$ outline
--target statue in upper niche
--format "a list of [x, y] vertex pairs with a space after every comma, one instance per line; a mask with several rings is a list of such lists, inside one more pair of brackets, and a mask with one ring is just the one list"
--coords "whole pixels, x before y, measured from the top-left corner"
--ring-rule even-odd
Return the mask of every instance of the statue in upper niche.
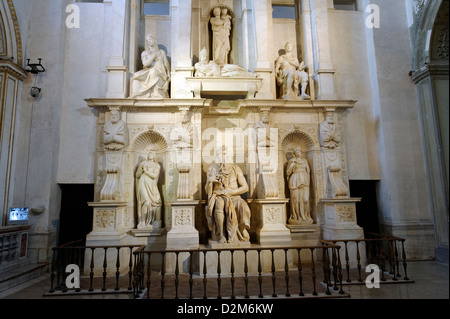
[[231, 17], [228, 13], [228, 8], [215, 7], [213, 10], [213, 16], [210, 20], [212, 30], [213, 34], [213, 61], [221, 66], [228, 63], [228, 57], [231, 47], [230, 41], [231, 23]]
[[[292, 44], [288, 42], [285, 46], [285, 54], [279, 56], [275, 63], [275, 72], [278, 85], [281, 87], [281, 92], [282, 98], [286, 100], [297, 99], [306, 100], [311, 98], [306, 92], [309, 77], [305, 70], [305, 62], [300, 63], [298, 59], [294, 54]], [[299, 89], [301, 84], [301, 92]]]
[[131, 78], [132, 86], [132, 98], [168, 98], [169, 96], [168, 92], [169, 88], [171, 70], [170, 69], [170, 65], [164, 51], [159, 48], [156, 39], [151, 35], [147, 35], [145, 39], [145, 50], [141, 56], [143, 66], [142, 70], [135, 73]]

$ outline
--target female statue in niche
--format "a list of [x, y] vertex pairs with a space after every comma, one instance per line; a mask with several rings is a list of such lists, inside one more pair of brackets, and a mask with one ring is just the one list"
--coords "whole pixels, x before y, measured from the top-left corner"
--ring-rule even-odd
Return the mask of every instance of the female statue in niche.
[[137, 229], [152, 225], [156, 219], [158, 210], [161, 206], [161, 199], [157, 184], [159, 179], [160, 171], [160, 165], [155, 160], [155, 152], [151, 151], [148, 155], [147, 159], [141, 161], [136, 172], [136, 178], [137, 182], [136, 191], [137, 201], [138, 223]]
[[168, 92], [170, 80], [170, 65], [164, 51], [159, 48], [156, 39], [151, 35], [147, 35], [145, 39], [145, 50], [141, 56], [143, 66], [142, 70], [135, 73], [131, 78], [132, 86], [132, 98], [169, 98]]
[[313, 220], [310, 215], [310, 205], [309, 201], [310, 185], [310, 168], [306, 159], [302, 158], [301, 148], [297, 147], [294, 150], [294, 157], [288, 162], [286, 175], [287, 174], [289, 181], [291, 214], [289, 220], [289, 224], [312, 224]]
[[213, 61], [220, 66], [222, 66], [228, 63], [228, 56], [231, 49], [230, 39], [231, 25], [231, 17], [228, 13], [228, 9], [224, 8], [216, 7], [213, 10], [213, 16], [210, 20], [213, 36], [212, 42], [213, 46]]

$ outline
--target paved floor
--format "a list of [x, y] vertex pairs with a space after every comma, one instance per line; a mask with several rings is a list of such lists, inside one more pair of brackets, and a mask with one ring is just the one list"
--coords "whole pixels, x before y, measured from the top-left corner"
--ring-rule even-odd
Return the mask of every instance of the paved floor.
[[[381, 284], [379, 288], [368, 289], [365, 285], [344, 285], [344, 291], [348, 294], [350, 299], [449, 299], [449, 269], [448, 265], [432, 261], [424, 261], [420, 262], [408, 262], [408, 276], [414, 283]], [[44, 294], [49, 291], [50, 283], [49, 278], [49, 274], [45, 274], [26, 283], [12, 288], [6, 291], [0, 293], [0, 299], [56, 299], [60, 298], [71, 299], [130, 299], [131, 295], [121, 294], [81, 296], [51, 297], [45, 297]], [[281, 287], [277, 288], [280, 291], [279, 296], [283, 296], [285, 287], [284, 278], [279, 278], [277, 281]], [[264, 282], [270, 286], [272, 282], [270, 276], [264, 277]], [[230, 282], [224, 278], [224, 297], [227, 292], [226, 283]], [[324, 291], [322, 286], [318, 284], [318, 290]], [[250, 279], [254, 286], [256, 278]], [[186, 294], [186, 287], [181, 289]], [[292, 293], [294, 296], [294, 289]]]

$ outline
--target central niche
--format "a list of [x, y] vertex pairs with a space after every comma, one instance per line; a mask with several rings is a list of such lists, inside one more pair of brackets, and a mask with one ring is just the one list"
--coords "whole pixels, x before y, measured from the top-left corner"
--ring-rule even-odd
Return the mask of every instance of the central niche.
[[222, 66], [229, 63], [233, 64], [231, 57], [234, 24], [234, 14], [232, 9], [227, 6], [217, 6], [211, 9], [209, 16], [209, 44], [210, 59], [219, 65]]

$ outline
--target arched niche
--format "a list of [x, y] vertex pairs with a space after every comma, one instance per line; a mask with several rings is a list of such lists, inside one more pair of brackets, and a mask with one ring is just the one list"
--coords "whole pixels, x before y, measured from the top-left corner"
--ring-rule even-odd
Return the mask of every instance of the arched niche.
[[[282, 160], [283, 174], [285, 182], [285, 191], [286, 197], [290, 197], [288, 179], [286, 175], [286, 171], [288, 162], [293, 156], [294, 147], [300, 147], [303, 156], [308, 162], [310, 169], [310, 205], [311, 217], [317, 222], [317, 204], [315, 199], [316, 197], [316, 181], [314, 167], [314, 143], [310, 135], [300, 130], [295, 130], [286, 134], [282, 140], [281, 143], [282, 152], [284, 157]], [[288, 216], [290, 213], [290, 205], [288, 202], [287, 208]]]
[[214, 47], [213, 32], [212, 28], [211, 19], [214, 18], [214, 10], [219, 7], [220, 11], [226, 9], [228, 14], [232, 18], [230, 19], [231, 27], [228, 39], [230, 46], [230, 50], [228, 54], [228, 59], [227, 63], [234, 64], [235, 60], [233, 46], [234, 48], [234, 40], [233, 42], [235, 31], [235, 15], [233, 11], [229, 6], [223, 5], [217, 5], [219, 6], [214, 6], [210, 9], [209, 14], [208, 30], [209, 40], [209, 54], [210, 60], [214, 60]]
[[[133, 189], [132, 193], [133, 195], [133, 206], [136, 207], [136, 171], [140, 163], [147, 158], [149, 153], [154, 151], [155, 155], [155, 160], [161, 167], [158, 183], [158, 188], [162, 201], [161, 213], [160, 219], [165, 225], [167, 222], [167, 214], [164, 214], [165, 208], [165, 203], [167, 200], [167, 191], [166, 187], [168, 164], [168, 144], [164, 136], [157, 132], [152, 130], [145, 131], [136, 137], [132, 144], [131, 150], [133, 154], [130, 158], [132, 159], [133, 175], [134, 184], [132, 185]], [[134, 209], [134, 219], [136, 222], [137, 214], [136, 209]]]

